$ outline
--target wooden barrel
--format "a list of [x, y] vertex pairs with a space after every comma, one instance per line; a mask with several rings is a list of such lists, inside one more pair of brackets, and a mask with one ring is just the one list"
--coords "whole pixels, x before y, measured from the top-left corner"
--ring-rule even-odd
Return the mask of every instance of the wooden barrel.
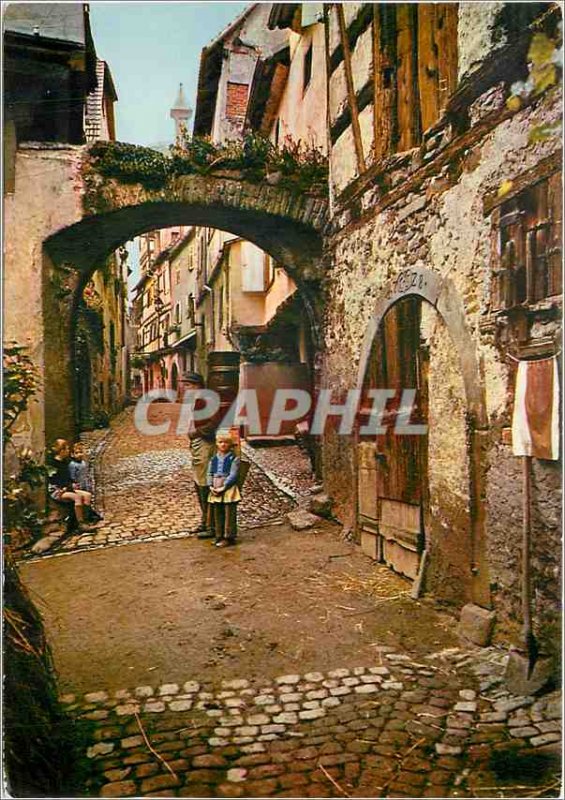
[[216, 417], [218, 424], [221, 422], [237, 395], [239, 388], [239, 373], [240, 353], [231, 351], [215, 351], [208, 354], [208, 373], [207, 388], [218, 393], [220, 397], [220, 409]]

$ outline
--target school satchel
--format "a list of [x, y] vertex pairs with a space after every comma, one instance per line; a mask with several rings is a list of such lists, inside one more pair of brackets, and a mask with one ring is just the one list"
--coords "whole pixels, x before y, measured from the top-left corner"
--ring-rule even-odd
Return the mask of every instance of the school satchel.
[[238, 475], [236, 484], [240, 490], [244, 484], [251, 465], [249, 461], [240, 460]]

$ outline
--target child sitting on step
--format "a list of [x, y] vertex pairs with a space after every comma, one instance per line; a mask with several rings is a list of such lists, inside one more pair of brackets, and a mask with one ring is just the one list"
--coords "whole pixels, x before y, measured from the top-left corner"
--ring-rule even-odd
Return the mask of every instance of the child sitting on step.
[[57, 502], [73, 502], [75, 515], [80, 530], [87, 531], [94, 529], [88, 523], [93, 519], [91, 508], [92, 496], [90, 492], [81, 490], [73, 482], [70, 471], [70, 446], [68, 441], [64, 439], [57, 439], [53, 446], [49, 463], [48, 491], [51, 499]]
[[[84, 449], [84, 445], [79, 441], [72, 446], [69, 468], [70, 473], [73, 484], [78, 490], [93, 493], [88, 461], [85, 458]], [[90, 518], [95, 521], [100, 521], [102, 517], [91, 504], [90, 509]]]

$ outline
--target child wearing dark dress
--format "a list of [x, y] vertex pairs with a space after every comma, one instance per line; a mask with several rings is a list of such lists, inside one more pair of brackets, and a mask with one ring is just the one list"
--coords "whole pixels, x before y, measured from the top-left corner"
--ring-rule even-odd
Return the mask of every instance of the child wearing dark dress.
[[93, 528], [87, 524], [91, 518], [91, 508], [92, 496], [90, 492], [81, 490], [73, 481], [70, 470], [70, 446], [68, 441], [64, 439], [57, 439], [53, 447], [49, 466], [48, 491], [51, 498], [57, 502], [73, 502], [75, 515], [79, 526], [79, 530], [89, 531]]
[[237, 484], [240, 464], [240, 460], [234, 452], [234, 444], [230, 431], [219, 431], [216, 436], [216, 454], [209, 460], [207, 479], [209, 490], [208, 502], [214, 519], [215, 543], [216, 547], [225, 547], [236, 543], [237, 535], [237, 504], [242, 498]]

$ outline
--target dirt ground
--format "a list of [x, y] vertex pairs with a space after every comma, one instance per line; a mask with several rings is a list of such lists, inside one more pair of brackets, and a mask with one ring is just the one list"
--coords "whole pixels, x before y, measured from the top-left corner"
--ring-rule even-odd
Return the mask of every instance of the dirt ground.
[[211, 681], [239, 677], [258, 680], [294, 672], [380, 662], [379, 647], [388, 647], [419, 656], [457, 645], [454, 620], [426, 603], [409, 599], [410, 584], [364, 556], [358, 547], [341, 539], [338, 527], [322, 520], [315, 530], [298, 533], [283, 525], [243, 530], [239, 547], [222, 551], [194, 538], [133, 544], [67, 555], [21, 565], [21, 575], [44, 616], [63, 692], [107, 690], [190, 680]]

